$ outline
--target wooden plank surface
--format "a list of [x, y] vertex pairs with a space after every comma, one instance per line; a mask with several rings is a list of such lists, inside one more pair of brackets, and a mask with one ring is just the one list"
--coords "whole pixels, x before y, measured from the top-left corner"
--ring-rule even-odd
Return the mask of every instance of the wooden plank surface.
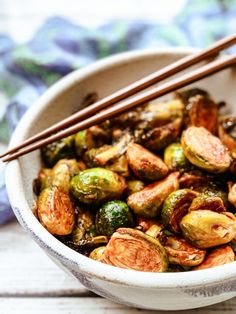
[[47, 295], [59, 296], [84, 294], [88, 292], [75, 278], [71, 277], [63, 271], [49, 259], [49, 257], [45, 254], [16, 221], [0, 227], [0, 296], [7, 295], [18, 296], [22, 295], [27, 296], [36, 295], [40, 296]]
[[40, 313], [49, 314], [97, 314], [136, 314], [140, 313], [145, 314], [150, 314], [154, 313], [159, 314], [185, 314], [183, 313], [192, 314], [235, 314], [236, 302], [236, 298], [218, 305], [211, 306], [204, 309], [199, 309], [183, 311], [153, 311], [133, 309], [117, 304], [101, 298], [77, 298], [73, 297], [71, 298], [19, 298], [0, 298], [0, 305], [1, 313], [5, 313], [10, 314], [14, 313], [21, 314], [29, 314], [33, 313], [36, 314]]

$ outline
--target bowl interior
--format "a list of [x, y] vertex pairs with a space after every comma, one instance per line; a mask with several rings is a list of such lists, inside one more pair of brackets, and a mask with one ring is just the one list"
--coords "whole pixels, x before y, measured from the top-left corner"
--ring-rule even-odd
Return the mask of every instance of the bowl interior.
[[[74, 72], [49, 89], [46, 94], [39, 99], [26, 114], [21, 121], [11, 140], [10, 146], [14, 146], [18, 143], [78, 110], [82, 100], [86, 95], [95, 91], [100, 99], [118, 89], [127, 85], [144, 76], [173, 62], [189, 53], [185, 51], [170, 51], [166, 52], [148, 51], [143, 52], [138, 52], [126, 53], [100, 61], [79, 71]], [[18, 212], [17, 217], [21, 212], [21, 221], [27, 225], [25, 217], [31, 216], [31, 220], [32, 224], [31, 229], [38, 228], [39, 223], [34, 217], [32, 211], [32, 206], [34, 198], [32, 190], [32, 181], [36, 177], [41, 165], [39, 150], [9, 163], [7, 167], [6, 174], [7, 187], [11, 203], [13, 207]], [[193, 86], [203, 88], [210, 92], [216, 101], [226, 101], [228, 107], [232, 111], [236, 112], [235, 101], [236, 103], [236, 90], [235, 86], [236, 78], [236, 73], [235, 69], [227, 69], [220, 73], [193, 84]], [[46, 236], [49, 242], [51, 235], [45, 231]], [[20, 201], [24, 198], [24, 206]]]

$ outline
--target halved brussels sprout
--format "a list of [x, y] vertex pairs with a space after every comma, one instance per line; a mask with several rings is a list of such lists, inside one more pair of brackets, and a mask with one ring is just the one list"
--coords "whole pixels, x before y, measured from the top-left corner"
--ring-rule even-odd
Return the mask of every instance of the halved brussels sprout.
[[220, 139], [211, 134], [209, 131], [202, 127], [195, 127], [190, 127], [182, 133], [181, 142], [185, 155], [191, 163], [198, 167], [210, 172], [216, 173], [220, 173], [226, 171], [230, 166], [231, 162], [231, 158], [227, 149], [221, 142]]
[[96, 230], [98, 234], [102, 234], [104, 235], [111, 236], [118, 228], [123, 227], [132, 227], [134, 226], [134, 222], [133, 215], [130, 209], [125, 202], [119, 200], [115, 200], [106, 203], [97, 211], [96, 216]]
[[140, 145], [133, 143], [132, 143], [128, 145], [126, 156], [127, 154], [127, 157], [128, 163], [130, 167], [135, 175], [136, 176], [141, 179], [151, 181], [156, 181], [166, 176], [168, 172], [168, 168], [164, 162], [160, 158], [149, 151]]
[[37, 204], [37, 212], [39, 219], [41, 223], [51, 234], [58, 235], [67, 235], [71, 233], [73, 229], [75, 221], [75, 207], [69, 195], [59, 188], [57, 187], [53, 187], [51, 188], [47, 188], [42, 191], [38, 199]]
[[187, 109], [188, 117], [188, 125], [190, 125], [198, 127], [203, 127], [213, 134], [215, 134], [217, 130], [218, 114], [218, 108], [217, 104], [212, 101], [209, 97], [206, 97], [202, 95], [197, 95], [193, 97], [191, 97], [188, 101]]
[[93, 238], [96, 235], [95, 230], [95, 220], [94, 216], [90, 211], [85, 209], [80, 208], [79, 207], [78, 212], [76, 219], [76, 225], [75, 225], [71, 236], [72, 238], [73, 243], [78, 244], [80, 244], [82, 240], [85, 240]]
[[119, 228], [112, 236], [106, 247], [104, 251], [103, 258], [104, 263], [123, 268], [136, 270], [140, 271], [159, 272], [163, 272], [167, 270], [168, 262], [165, 250], [159, 241], [149, 236], [138, 230], [127, 228]]
[[160, 241], [164, 247], [167, 253], [168, 259], [171, 264], [176, 264], [184, 266], [195, 266], [200, 264], [203, 262], [206, 252], [206, 250], [196, 248], [190, 244], [184, 239], [174, 236], [161, 236]]
[[126, 195], [128, 196], [135, 193], [140, 191], [144, 189], [145, 185], [142, 181], [138, 180], [129, 180], [131, 181], [127, 181], [127, 187], [125, 191]]
[[164, 160], [165, 164], [169, 167], [170, 170], [187, 171], [191, 170], [192, 166], [193, 167], [185, 156], [184, 153], [184, 151], [180, 143], [173, 143], [166, 147], [166, 148], [164, 152]]
[[209, 210], [214, 211], [219, 213], [224, 212], [226, 212], [226, 209], [223, 202], [222, 198], [221, 198], [217, 196], [212, 196], [208, 194], [204, 194], [202, 193], [194, 199], [190, 207], [189, 206], [189, 211], [198, 210]]
[[98, 261], [102, 261], [103, 259], [103, 255], [106, 247], [105, 246], [101, 246], [101, 247], [96, 248], [91, 252], [89, 256], [90, 258], [95, 260]]
[[67, 159], [72, 158], [75, 156], [74, 147], [74, 140], [75, 136], [73, 135], [67, 137], [48, 145], [42, 147], [41, 151], [41, 155], [43, 160], [47, 167], [51, 167], [56, 164], [56, 162], [60, 160], [60, 159], [69, 158]]
[[189, 189], [181, 189], [171, 193], [165, 200], [163, 204], [161, 216], [162, 216], [162, 220], [165, 227], [176, 233], [181, 233], [181, 230], [179, 224], [181, 220], [188, 212], [188, 210], [191, 204], [194, 199], [199, 193]]
[[161, 150], [175, 141], [178, 137], [179, 136], [182, 125], [183, 120], [182, 118], [178, 118], [173, 121], [165, 125], [148, 130], [150, 131], [142, 130], [136, 130], [135, 135], [136, 139], [139, 143], [152, 151], [156, 152]]
[[43, 189], [48, 188], [52, 186], [52, 169], [44, 168], [43, 168], [39, 171], [38, 176], [34, 181], [33, 184], [33, 189], [35, 194], [38, 195], [40, 194]]
[[189, 212], [186, 216], [184, 216], [180, 223], [181, 228], [184, 236], [186, 240], [195, 246], [199, 248], [207, 248], [216, 246], [230, 242], [236, 235], [236, 219], [232, 213], [224, 212], [226, 213], [218, 213], [208, 210], [198, 210]]
[[234, 185], [233, 182], [229, 182], [228, 184], [229, 190], [228, 199], [231, 204], [235, 207], [236, 207], [236, 182]]
[[225, 117], [220, 120], [218, 130], [219, 136], [223, 144], [229, 149], [231, 153], [236, 153], [236, 117]]
[[133, 194], [128, 197], [127, 202], [129, 207], [138, 215], [146, 217], [154, 217], [158, 215], [160, 211], [162, 205], [167, 196], [172, 192], [178, 189], [179, 185], [178, 180], [179, 175], [178, 171], [173, 173], [169, 174], [166, 178], [151, 184], [146, 187], [141, 191]]
[[126, 187], [125, 179], [114, 172], [103, 168], [91, 168], [80, 172], [79, 174], [73, 177], [70, 183], [70, 190], [73, 196], [81, 202], [89, 204], [101, 204], [102, 202], [114, 199], [119, 199], [123, 192]]
[[70, 186], [70, 181], [72, 177], [78, 174], [80, 170], [77, 162], [76, 159], [61, 159], [63, 160], [59, 160], [53, 168], [51, 172], [52, 180], [52, 185], [55, 186], [59, 187], [65, 192], [69, 192]]
[[203, 262], [198, 266], [193, 268], [193, 270], [198, 270], [210, 268], [217, 266], [218, 266], [233, 262], [235, 259], [235, 255], [232, 249], [229, 245], [225, 245], [215, 249], [208, 254]]

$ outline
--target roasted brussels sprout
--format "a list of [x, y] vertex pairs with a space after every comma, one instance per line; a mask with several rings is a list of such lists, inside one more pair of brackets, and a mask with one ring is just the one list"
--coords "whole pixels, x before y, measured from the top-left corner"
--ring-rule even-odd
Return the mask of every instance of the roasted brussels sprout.
[[127, 152], [127, 157], [128, 163], [130, 167], [135, 175], [137, 177], [144, 180], [151, 181], [156, 181], [164, 177], [168, 174], [168, 168], [164, 162], [160, 158], [141, 146], [142, 145], [134, 144], [136, 143], [132, 143], [128, 145]]
[[138, 215], [146, 217], [154, 217], [158, 215], [160, 211], [162, 205], [167, 196], [172, 192], [178, 189], [179, 184], [178, 182], [179, 172], [175, 172], [170, 174], [166, 178], [156, 182], [149, 185], [139, 192], [133, 194], [128, 197], [127, 202], [129, 207]]
[[81, 242], [81, 241], [93, 238], [96, 235], [95, 230], [95, 221], [94, 216], [91, 211], [87, 210], [88, 209], [77, 208], [78, 212], [76, 219], [76, 224], [71, 235], [73, 243], [78, 244], [82, 243]]
[[227, 149], [221, 142], [218, 138], [212, 135], [209, 131], [202, 127], [195, 127], [190, 127], [182, 133], [181, 142], [185, 155], [191, 163], [198, 167], [210, 172], [216, 173], [220, 173], [226, 171], [230, 166], [231, 158]]
[[220, 120], [218, 130], [219, 136], [223, 144], [229, 149], [231, 153], [236, 153], [236, 117], [225, 117]]
[[136, 228], [141, 231], [145, 232], [149, 230], [152, 226], [160, 226], [161, 228], [163, 227], [161, 222], [155, 218], [148, 218], [142, 217], [138, 217], [137, 222], [137, 226]]
[[127, 187], [125, 191], [126, 195], [128, 196], [135, 193], [140, 191], [144, 189], [145, 185], [142, 181], [138, 180], [129, 180], [131, 181], [127, 181]]
[[182, 174], [179, 180], [180, 187], [181, 189], [185, 189], [186, 188], [195, 190], [199, 192], [202, 191], [202, 187], [206, 185], [206, 175], [200, 170], [194, 170]]
[[48, 188], [52, 186], [52, 170], [47, 168], [43, 168], [39, 171], [38, 176], [34, 181], [33, 186], [34, 193], [37, 195], [41, 194], [40, 193], [43, 189]]
[[78, 200], [83, 203], [92, 204], [101, 204], [102, 202], [114, 199], [119, 199], [123, 192], [126, 187], [125, 179], [114, 172], [103, 168], [90, 168], [92, 169], [87, 169], [81, 172], [77, 175], [73, 177], [70, 183], [70, 190], [73, 196]]
[[180, 132], [182, 125], [182, 118], [178, 118], [174, 120], [174, 121], [162, 126], [151, 129], [148, 131], [145, 130], [137, 131], [135, 135], [136, 139], [139, 143], [152, 151], [157, 152], [161, 150], [169, 145], [174, 141], [176, 141], [180, 133]]
[[163, 245], [167, 253], [168, 259], [171, 264], [176, 264], [184, 266], [195, 266], [200, 264], [203, 262], [206, 252], [206, 251], [202, 249], [198, 249], [191, 245], [184, 239], [174, 236], [162, 236], [160, 239], [161, 244]]
[[120, 157], [112, 163], [107, 165], [106, 166], [105, 168], [115, 172], [124, 177], [129, 177], [130, 175], [130, 171], [128, 165], [127, 159], [125, 155], [123, 155]]
[[164, 228], [163, 224], [159, 223], [158, 224], [154, 224], [151, 226], [150, 227], [145, 233], [146, 234], [154, 238], [158, 238], [161, 234], [161, 233]]
[[177, 99], [181, 99], [187, 107], [188, 103], [189, 105], [189, 100], [193, 97], [200, 95], [204, 97], [204, 98], [208, 98], [210, 97], [208, 93], [206, 91], [199, 88], [193, 88], [185, 90], [179, 92], [179, 90], [176, 94]]
[[172, 192], [165, 200], [163, 204], [161, 216], [165, 227], [176, 233], [181, 233], [181, 230], [179, 224], [181, 220], [188, 212], [188, 210], [191, 204], [194, 199], [199, 193], [189, 189], [180, 189], [180, 190]]
[[60, 160], [61, 159], [68, 158], [72, 158], [75, 156], [74, 147], [74, 135], [67, 137], [46, 146], [41, 149], [41, 155], [44, 162], [47, 167], [51, 167], [56, 164], [56, 162]]
[[68, 193], [70, 188], [70, 181], [72, 177], [78, 174], [80, 170], [77, 161], [74, 159], [60, 159], [53, 168], [51, 172], [52, 180], [52, 185], [55, 186], [60, 187], [63, 191]]
[[230, 242], [236, 235], [236, 218], [232, 214], [227, 212], [223, 213], [218, 213], [208, 210], [198, 210], [189, 212], [186, 216], [184, 216], [180, 223], [181, 228], [184, 236], [186, 240], [195, 246], [199, 248], [207, 248], [216, 246]]
[[189, 171], [193, 167], [185, 156], [184, 153], [184, 151], [180, 143], [173, 143], [166, 147], [166, 148], [164, 152], [164, 161], [170, 170], [184, 171]]
[[220, 197], [212, 195], [206, 194], [201, 194], [195, 198], [192, 202], [191, 206], [189, 207], [189, 211], [198, 210], [209, 210], [214, 211], [219, 213], [224, 212], [226, 212], [226, 208], [225, 208], [223, 200]]
[[208, 254], [205, 259], [199, 266], [196, 267], [195, 266], [193, 270], [199, 270], [213, 267], [222, 265], [233, 262], [235, 259], [235, 255], [232, 249], [229, 245], [225, 245], [215, 249]]
[[158, 240], [151, 237], [138, 230], [127, 228], [119, 228], [112, 236], [106, 247], [104, 251], [103, 258], [103, 262], [111, 265], [123, 268], [136, 270], [140, 271], [159, 272], [163, 272], [167, 270], [168, 262], [165, 250]]
[[90, 258], [95, 260], [98, 261], [102, 261], [103, 259], [103, 255], [106, 247], [104, 246], [100, 246], [102, 247], [99, 247], [95, 249], [91, 252], [89, 256]]
[[228, 197], [229, 202], [235, 207], [236, 207], [236, 184], [233, 184], [233, 182], [229, 182], [228, 184], [229, 188], [229, 192]]
[[93, 135], [90, 129], [86, 129], [86, 130], [79, 131], [75, 136], [75, 143], [76, 155], [81, 158], [85, 151], [94, 147], [95, 147], [95, 143], [94, 140]]
[[202, 96], [204, 95], [196, 95], [196, 96], [189, 98], [187, 107], [188, 119], [188, 125], [190, 125], [198, 127], [203, 127], [213, 134], [215, 134], [217, 130], [218, 114], [218, 105], [215, 103], [208, 97]]
[[106, 203], [97, 211], [96, 216], [96, 230], [98, 234], [102, 234], [104, 235], [111, 236], [118, 228], [125, 227], [132, 227], [134, 226], [134, 222], [133, 215], [130, 209], [125, 202], [119, 200], [115, 200]]
[[43, 226], [51, 233], [55, 235], [67, 235], [71, 233], [73, 229], [75, 221], [75, 207], [69, 195], [59, 188], [57, 187], [53, 187], [51, 188], [47, 188], [42, 191], [38, 199], [37, 204], [37, 213], [40, 221]]

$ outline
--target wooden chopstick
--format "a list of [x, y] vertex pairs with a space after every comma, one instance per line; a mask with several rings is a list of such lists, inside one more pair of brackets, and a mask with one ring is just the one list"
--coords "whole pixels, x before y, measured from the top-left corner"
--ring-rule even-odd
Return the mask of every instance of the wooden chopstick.
[[236, 43], [236, 34], [233, 34], [215, 43], [209, 47], [197, 53], [183, 58], [167, 66], [162, 69], [151, 74], [126, 87], [119, 90], [111, 95], [100, 100], [86, 108], [85, 108], [63, 120], [57, 123], [43, 131], [31, 137], [20, 144], [0, 155], [0, 159], [1, 158], [29, 145], [58, 131], [60, 131], [72, 125], [77, 123], [87, 117], [94, 114], [103, 109], [136, 93], [177, 73], [207, 58], [214, 56], [219, 52], [235, 43]]
[[122, 102], [108, 108], [87, 119], [56, 134], [46, 139], [43, 139], [3, 159], [3, 162], [10, 161], [37, 149], [43, 146], [65, 137], [73, 134], [79, 131], [100, 123], [107, 119], [118, 115], [139, 105], [141, 105], [158, 97], [163, 96], [178, 89], [195, 82], [206, 77], [216, 73], [226, 68], [236, 64], [236, 54], [211, 62], [191, 72], [181, 76], [168, 82], [143, 93], [140, 95], [134, 96], [130, 99], [125, 100]]

